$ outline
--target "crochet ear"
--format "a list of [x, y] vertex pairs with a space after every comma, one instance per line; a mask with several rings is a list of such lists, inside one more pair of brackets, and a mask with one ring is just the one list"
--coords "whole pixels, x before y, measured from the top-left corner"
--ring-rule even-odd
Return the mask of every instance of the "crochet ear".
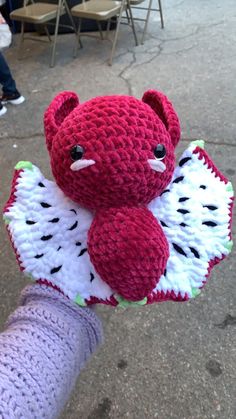
[[166, 96], [161, 93], [154, 90], [149, 90], [143, 94], [142, 101], [149, 105], [159, 117], [164, 124], [167, 130], [170, 135], [172, 142], [175, 147], [179, 141], [181, 133], [180, 130], [180, 125], [178, 117], [172, 105]]
[[53, 100], [47, 109], [44, 115], [44, 126], [46, 139], [46, 143], [49, 151], [50, 152], [52, 146], [53, 140], [65, 118], [68, 116], [79, 103], [78, 96], [74, 93], [69, 91], [65, 91], [57, 95]]

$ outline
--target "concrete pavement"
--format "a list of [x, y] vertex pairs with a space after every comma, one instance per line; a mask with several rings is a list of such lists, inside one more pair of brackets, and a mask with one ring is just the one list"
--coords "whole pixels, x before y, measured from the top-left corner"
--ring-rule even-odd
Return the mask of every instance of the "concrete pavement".
[[[49, 160], [44, 143], [43, 128], [43, 111], [57, 92], [65, 89], [77, 91], [82, 102], [96, 95], [111, 94], [130, 94], [140, 97], [147, 88], [155, 88], [165, 92], [173, 103], [180, 117], [182, 128], [182, 140], [178, 153], [185, 148], [190, 140], [197, 138], [206, 138], [206, 149], [222, 172], [227, 175], [236, 187], [236, 115], [235, 108], [236, 86], [235, 80], [236, 70], [236, 1], [204, 0], [194, 1], [162, 0], [166, 28], [161, 31], [158, 19], [152, 18], [147, 39], [144, 45], [135, 48], [131, 32], [128, 27], [122, 26], [115, 59], [112, 68], [106, 65], [110, 46], [87, 38], [83, 40], [84, 48], [79, 52], [77, 60], [72, 58], [74, 35], [59, 36], [57, 64], [52, 70], [48, 66], [50, 52], [47, 45], [29, 42], [25, 59], [19, 62], [16, 58], [16, 46], [9, 49], [6, 54], [19, 88], [26, 97], [26, 103], [18, 107], [8, 107], [8, 112], [0, 121], [0, 168], [1, 190], [0, 201], [2, 206], [7, 198], [13, 169], [16, 162], [24, 159], [33, 161], [50, 177]], [[142, 309], [114, 310], [108, 307], [99, 307], [105, 330], [105, 343], [91, 360], [82, 373], [71, 398], [61, 417], [63, 419], [120, 419], [125, 418], [140, 419], [147, 418], [170, 419], [234, 419], [236, 415], [236, 307], [235, 249], [229, 258], [214, 269], [209, 283], [198, 298], [186, 304], [166, 303]], [[26, 281], [19, 272], [2, 223], [0, 239], [0, 282], [1, 326], [16, 304], [17, 298]]]

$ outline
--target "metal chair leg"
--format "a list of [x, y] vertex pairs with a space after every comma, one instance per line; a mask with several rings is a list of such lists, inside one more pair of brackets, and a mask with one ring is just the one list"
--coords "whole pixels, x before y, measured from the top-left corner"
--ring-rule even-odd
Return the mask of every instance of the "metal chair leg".
[[48, 30], [48, 28], [45, 24], [44, 27], [44, 29], [47, 36], [49, 40], [50, 43], [52, 40], [50, 34]]
[[21, 22], [21, 30], [20, 41], [18, 51], [18, 60], [22, 59], [21, 58], [23, 48], [24, 38], [24, 29], [25, 23], [23, 22]]
[[150, 16], [152, 5], [152, 1], [154, 0], [150, 0], [149, 2], [148, 9], [146, 17], [145, 24], [142, 36], [141, 44], [144, 44], [144, 39], [146, 35], [148, 24]]
[[96, 20], [99, 31], [101, 39], [104, 40], [103, 32], [102, 29], [100, 21], [97, 21]]
[[124, 1], [122, 1], [121, 6], [120, 12], [118, 18], [116, 29], [114, 37], [112, 44], [112, 48], [108, 64], [111, 66], [112, 65], [113, 57], [115, 49], [117, 43], [119, 28], [120, 28], [121, 20], [124, 8]]
[[131, 8], [130, 3], [130, 2], [131, 1], [127, 0], [127, 11], [129, 11], [129, 15], [131, 23], [131, 25], [135, 41], [136, 46], [138, 46], [138, 41], [135, 28], [134, 21]]
[[109, 39], [109, 33], [111, 24], [111, 20], [110, 18], [107, 22], [106, 35], [106, 39]]
[[57, 40], [59, 25], [60, 18], [60, 14], [62, 6], [62, 0], [59, 0], [58, 5], [57, 15], [56, 18], [56, 22], [54, 36], [53, 46], [51, 59], [50, 66], [50, 67], [54, 67], [55, 61], [56, 44]]
[[[77, 31], [75, 23], [69, 7], [67, 1], [68, 0], [64, 0], [64, 5], [68, 16], [70, 20], [75, 33], [76, 41], [77, 43]], [[80, 46], [80, 48], [82, 48], [82, 44], [81, 40], [79, 40]]]
[[128, 23], [129, 25], [130, 23], [130, 18], [128, 13], [128, 9], [126, 9], [126, 16]]
[[83, 19], [79, 18], [79, 21], [77, 33], [77, 37], [75, 46], [74, 50], [74, 54], [73, 55], [75, 59], [77, 56], [78, 50], [78, 46], [80, 46], [81, 48], [82, 43], [81, 45], [80, 36], [81, 30], [82, 20]]
[[158, 0], [159, 8], [160, 17], [161, 21], [161, 27], [163, 30], [164, 26], [164, 21], [162, 7], [161, 0]]

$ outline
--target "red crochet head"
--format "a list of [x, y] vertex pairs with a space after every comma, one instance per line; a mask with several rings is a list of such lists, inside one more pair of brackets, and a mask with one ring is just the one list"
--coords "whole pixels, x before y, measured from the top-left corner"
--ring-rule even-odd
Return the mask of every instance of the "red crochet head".
[[155, 91], [149, 91], [144, 94], [142, 101], [128, 96], [114, 96], [98, 97], [80, 105], [76, 95], [71, 92], [63, 92], [56, 97], [49, 107], [45, 115], [45, 128], [47, 144], [50, 155], [53, 174], [58, 185], [68, 197], [85, 207], [95, 209], [112, 207], [145, 205], [162, 192], [171, 179], [174, 168], [174, 149], [180, 137], [180, 130], [178, 118], [171, 104], [164, 95]]

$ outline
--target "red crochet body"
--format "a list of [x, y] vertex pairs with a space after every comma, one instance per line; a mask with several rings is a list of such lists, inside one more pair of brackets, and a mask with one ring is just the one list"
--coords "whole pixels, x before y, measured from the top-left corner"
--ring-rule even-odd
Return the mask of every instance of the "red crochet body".
[[[156, 285], [164, 271], [169, 254], [168, 244], [162, 229], [146, 206], [150, 201], [161, 193], [170, 181], [174, 170], [174, 150], [180, 136], [179, 121], [171, 104], [163, 94], [153, 91], [145, 93], [142, 101], [128, 96], [117, 96], [99, 97], [79, 105], [77, 96], [70, 92], [65, 92], [57, 96], [49, 107], [45, 115], [45, 129], [48, 149], [50, 153], [52, 170], [57, 184], [70, 199], [95, 212], [95, 217], [88, 235], [88, 250], [91, 260], [100, 276], [116, 292], [125, 298], [134, 301], [143, 299]], [[84, 151], [82, 160], [96, 162], [90, 166], [77, 171], [71, 169], [71, 151], [78, 144]], [[149, 159], [155, 160], [154, 149], [159, 144], [164, 145], [166, 152], [164, 160], [165, 168], [163, 172], [153, 170], [149, 163]]]
[[88, 237], [88, 248], [91, 260], [96, 270], [107, 283], [115, 290], [126, 299], [136, 301], [140, 300], [147, 296], [155, 286], [158, 280], [163, 273], [169, 256], [169, 250], [167, 241], [162, 229], [150, 211], [145, 208], [123, 207], [101, 210], [98, 212], [91, 226]]

